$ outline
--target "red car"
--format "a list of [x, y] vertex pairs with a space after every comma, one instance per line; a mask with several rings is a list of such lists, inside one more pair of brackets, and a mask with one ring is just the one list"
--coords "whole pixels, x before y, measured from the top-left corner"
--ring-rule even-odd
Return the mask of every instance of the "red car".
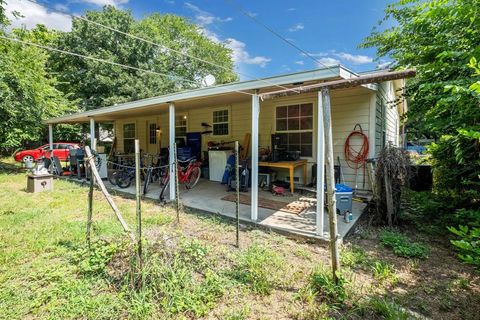
[[[36, 161], [42, 157], [50, 158], [50, 153], [48, 152], [49, 148], [49, 143], [38, 148], [29, 150], [24, 150], [17, 152], [14, 156], [15, 161], [22, 162], [31, 162]], [[58, 142], [53, 144], [53, 155], [59, 158], [60, 161], [65, 161], [68, 159], [69, 155], [71, 149], [77, 149], [81, 147], [76, 143], [62, 142]]]

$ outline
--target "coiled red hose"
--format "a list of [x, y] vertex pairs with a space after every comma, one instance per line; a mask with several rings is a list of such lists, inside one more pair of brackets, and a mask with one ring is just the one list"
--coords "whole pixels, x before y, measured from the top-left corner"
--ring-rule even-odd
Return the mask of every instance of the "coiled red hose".
[[[349, 134], [346, 140], [344, 148], [344, 152], [345, 160], [348, 166], [353, 169], [357, 170], [360, 168], [365, 167], [365, 164], [368, 157], [369, 147], [369, 141], [367, 136], [363, 132], [362, 128], [360, 124], [356, 124], [353, 131]], [[352, 139], [362, 139], [362, 144], [360, 148], [356, 147], [352, 147], [351, 142]], [[357, 127], [359, 128], [357, 131]]]

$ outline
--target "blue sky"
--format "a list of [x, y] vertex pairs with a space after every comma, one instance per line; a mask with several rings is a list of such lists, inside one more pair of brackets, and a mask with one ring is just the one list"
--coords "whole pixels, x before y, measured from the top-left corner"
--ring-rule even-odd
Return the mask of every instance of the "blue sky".
[[[107, 3], [123, 9], [130, 9], [137, 19], [154, 12], [179, 14], [186, 17], [198, 25], [202, 32], [215, 41], [223, 42], [233, 50], [233, 56], [237, 70], [251, 77], [242, 76], [243, 80], [255, 77], [261, 77], [313, 69], [331, 64], [341, 64], [355, 71], [365, 71], [385, 66], [389, 59], [374, 61], [375, 49], [358, 49], [358, 45], [383, 16], [383, 10], [390, 1], [384, 0], [339, 0], [295, 1], [279, 0], [275, 1], [231, 0], [158, 0], [154, 1], [138, 0], [74, 0], [68, 1], [38, 0], [39, 5], [23, 0], [7, 0], [7, 11], [18, 10], [24, 15], [23, 19], [14, 22], [14, 26], [24, 25], [30, 28], [38, 22], [59, 30], [68, 30], [71, 26], [70, 17], [61, 12], [81, 14], [86, 10], [97, 10]], [[300, 47], [314, 57], [315, 61], [289, 46], [238, 11], [238, 4], [246, 11]], [[44, 6], [55, 8], [59, 11], [50, 10]]]

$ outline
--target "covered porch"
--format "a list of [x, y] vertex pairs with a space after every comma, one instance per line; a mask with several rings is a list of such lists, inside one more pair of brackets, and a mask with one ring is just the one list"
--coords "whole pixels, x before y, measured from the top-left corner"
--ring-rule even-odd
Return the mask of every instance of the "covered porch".
[[[240, 206], [240, 220], [269, 227], [324, 239], [344, 237], [360, 216], [363, 207], [361, 203], [353, 202], [353, 222], [346, 223], [336, 216], [333, 167], [337, 157], [339, 162], [343, 155], [343, 146], [346, 137], [357, 123], [371, 136], [375, 137], [375, 92], [377, 87], [371, 82], [405, 77], [403, 73], [393, 73], [384, 77], [368, 76], [360, 77], [339, 66], [330, 68], [260, 80], [243, 82], [188, 91], [132, 102], [54, 119], [48, 121], [51, 144], [53, 140], [53, 123], [90, 122], [91, 136], [95, 137], [95, 122], [114, 122], [118, 153], [129, 154], [133, 140], [138, 139], [145, 153], [158, 153], [162, 147], [169, 147], [170, 177], [176, 174], [174, 149], [180, 128], [186, 132], [203, 132], [206, 123], [212, 127], [208, 142], [243, 141], [246, 133], [250, 136], [246, 147], [251, 179], [249, 192], [243, 194]], [[259, 161], [261, 148], [271, 148], [271, 136], [275, 133], [290, 136], [296, 141], [286, 145], [300, 149], [300, 157], [308, 163], [307, 174], [297, 174], [291, 170], [285, 178], [299, 185], [310, 185], [312, 192], [309, 196], [293, 192], [289, 199], [275, 196], [259, 187]], [[230, 217], [235, 216], [235, 202], [224, 199], [229, 195], [225, 186], [213, 181], [203, 180], [194, 188], [188, 191], [181, 187], [180, 198], [184, 206]], [[344, 165], [343, 180], [351, 185], [357, 182], [359, 173]], [[300, 212], [292, 213], [282, 209], [282, 202], [286, 205], [299, 201], [305, 207]], [[175, 199], [175, 184], [170, 183], [169, 192], [170, 201]], [[159, 192], [152, 187], [147, 197], [157, 199]], [[206, 138], [202, 141], [201, 152], [210, 150]], [[311, 173], [313, 164], [320, 169], [314, 179]], [[374, 142], [371, 138], [370, 143], [370, 158], [374, 155]], [[329, 216], [324, 208], [325, 199], [329, 199]], [[179, 127], [179, 116], [187, 121]], [[95, 139], [92, 139], [91, 148], [95, 150]], [[133, 193], [133, 189], [123, 189], [122, 191]], [[369, 189], [368, 180], [363, 186]], [[335, 230], [332, 236], [327, 230]], [[325, 183], [328, 189], [324, 193]]]
[[[289, 196], [275, 196], [270, 191], [258, 190], [259, 205], [257, 221], [251, 221], [251, 208], [249, 204], [240, 203], [239, 217], [242, 222], [256, 224], [279, 232], [313, 238], [319, 238], [316, 229], [316, 201], [315, 194], [311, 192], [296, 193]], [[228, 200], [235, 196], [235, 191], [228, 191], [225, 185], [202, 178], [194, 189], [189, 190], [180, 185], [180, 201], [183, 206], [210, 214], [216, 214], [234, 219], [236, 214], [235, 207], [235, 202]], [[338, 215], [338, 235], [341, 239], [351, 232], [366, 205], [361, 202], [353, 201], [353, 221], [346, 223], [342, 216]], [[133, 184], [128, 188], [122, 189], [105, 181], [107, 188], [114, 192], [121, 194], [135, 195], [135, 188]], [[150, 184], [148, 193], [143, 197], [157, 202], [161, 187], [157, 184]], [[241, 199], [251, 198], [251, 192], [241, 192]], [[328, 225], [324, 224], [324, 235], [326, 239], [329, 235]], [[326, 207], [323, 214], [324, 221], [328, 221], [328, 215]], [[278, 210], [279, 204], [283, 204], [284, 208]], [[293, 210], [288, 206], [292, 204]]]

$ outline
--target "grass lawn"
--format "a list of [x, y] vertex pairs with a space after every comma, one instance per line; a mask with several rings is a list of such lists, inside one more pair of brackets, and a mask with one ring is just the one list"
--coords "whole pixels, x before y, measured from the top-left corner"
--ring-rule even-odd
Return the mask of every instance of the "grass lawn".
[[[51, 318], [118, 319], [125, 318], [170, 319], [198, 318], [209, 319], [317, 319], [329, 318], [362, 319], [410, 319], [420, 315], [435, 319], [478, 319], [480, 312], [480, 290], [478, 274], [471, 268], [458, 262], [452, 249], [444, 241], [424, 237], [420, 234], [401, 235], [376, 229], [364, 229], [348, 240], [342, 249], [343, 268], [340, 285], [334, 285], [329, 273], [329, 252], [327, 247], [286, 238], [277, 234], [242, 227], [240, 249], [235, 248], [235, 230], [232, 224], [217, 217], [190, 211], [182, 212], [179, 226], [175, 222], [175, 210], [149, 202], [142, 203], [145, 257], [142, 272], [137, 271], [134, 250], [101, 194], [95, 190], [92, 247], [88, 249], [85, 242], [85, 226], [88, 188], [66, 181], [54, 180], [54, 192], [31, 194], [25, 192], [26, 174], [4, 165], [0, 172], [0, 319]], [[135, 201], [113, 196], [131, 228], [135, 228]]]

